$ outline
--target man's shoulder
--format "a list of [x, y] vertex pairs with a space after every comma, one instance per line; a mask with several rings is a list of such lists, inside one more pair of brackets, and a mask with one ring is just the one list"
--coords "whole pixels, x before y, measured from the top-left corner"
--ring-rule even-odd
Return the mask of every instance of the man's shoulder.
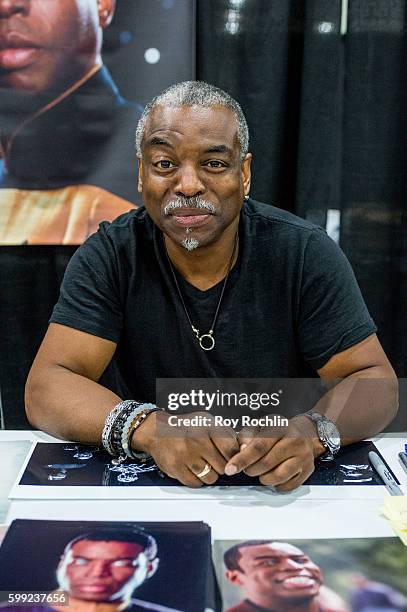
[[126, 239], [132, 235], [136, 235], [139, 233], [151, 235], [153, 228], [153, 224], [144, 206], [140, 206], [140, 207], [132, 209], [118, 216], [112, 221], [103, 221], [99, 226], [99, 231], [113, 239], [122, 237]]
[[139, 253], [147, 254], [147, 260], [154, 248], [154, 230], [153, 223], [143, 208], [137, 208], [122, 214], [112, 221], [102, 221], [96, 231], [88, 237], [75, 253], [71, 261], [91, 261], [93, 265], [99, 264], [103, 267], [113, 261], [133, 268]]
[[255, 221], [257, 219], [265, 221], [266, 224], [269, 223], [271, 228], [272, 224], [285, 227], [288, 229], [292, 228], [293, 231], [297, 231], [309, 233], [315, 230], [324, 232], [323, 228], [302, 218], [297, 216], [290, 212], [270, 204], [264, 203], [251, 199], [244, 205], [243, 213], [247, 218]]

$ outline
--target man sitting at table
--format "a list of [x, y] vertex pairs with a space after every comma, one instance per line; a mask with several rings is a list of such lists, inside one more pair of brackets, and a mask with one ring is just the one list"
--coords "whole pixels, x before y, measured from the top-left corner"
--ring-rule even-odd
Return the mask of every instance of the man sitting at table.
[[[248, 150], [248, 126], [239, 104], [223, 91], [203, 82], [185, 82], [171, 87], [148, 104], [139, 122], [136, 136], [139, 165], [139, 188], [145, 208], [127, 213], [110, 224], [106, 222], [76, 253], [69, 264], [48, 331], [32, 367], [26, 390], [26, 409], [31, 424], [56, 436], [91, 444], [102, 442], [108, 452], [122, 457], [152, 455], [162, 471], [191, 487], [215, 483], [220, 473], [231, 475], [242, 471], [286, 492], [302, 484], [313, 471], [315, 458], [327, 451], [334, 454], [339, 449], [339, 435], [343, 445], [380, 432], [392, 419], [397, 409], [397, 379], [380, 343], [351, 269], [343, 253], [322, 229], [281, 209], [249, 200], [251, 155]], [[271, 433], [268, 427], [241, 430], [238, 436], [232, 428], [199, 430], [198, 435], [186, 427], [179, 427], [176, 435], [162, 438], [156, 426], [168, 432], [168, 414], [153, 407], [156, 378], [289, 378], [315, 376], [315, 370], [322, 379], [344, 379], [319, 402], [312, 416], [300, 415], [290, 420], [288, 427]], [[115, 394], [98, 382], [113, 356], [121, 381], [121, 390]]]

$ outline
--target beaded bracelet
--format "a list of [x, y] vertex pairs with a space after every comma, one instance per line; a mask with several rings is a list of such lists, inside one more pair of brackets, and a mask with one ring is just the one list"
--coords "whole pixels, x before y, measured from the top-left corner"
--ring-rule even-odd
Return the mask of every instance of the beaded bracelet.
[[139, 414], [133, 422], [128, 432], [127, 440], [123, 444], [123, 449], [127, 456], [133, 459], [142, 460], [146, 460], [151, 457], [147, 453], [141, 452], [135, 452], [131, 447], [132, 440], [135, 432], [148, 416], [154, 412], [160, 411], [164, 410], [152, 404], [153, 408], [147, 408], [141, 412]]
[[137, 420], [138, 416], [143, 413], [149, 410], [156, 408], [155, 404], [147, 403], [141, 403], [129, 413], [127, 418], [121, 430], [121, 438], [120, 443], [121, 451], [123, 451], [127, 454], [126, 450], [128, 446], [128, 438], [130, 430], [133, 425], [134, 421]]
[[152, 412], [164, 410], [153, 404], [145, 403], [141, 403], [134, 400], [126, 400], [116, 405], [107, 416], [102, 434], [102, 443], [105, 450], [115, 457], [111, 462], [115, 464], [119, 464], [126, 460], [127, 457], [134, 459], [145, 461], [151, 458], [149, 454], [142, 452], [137, 453], [131, 449], [131, 442], [135, 431], [147, 417]]
[[134, 404], [134, 400], [126, 400], [116, 405], [107, 416], [102, 434], [102, 443], [103, 447], [109, 454], [114, 455], [116, 454], [111, 442], [112, 435], [114, 426], [117, 419], [124, 410], [129, 406]]
[[132, 405], [127, 406], [119, 415], [114, 422], [111, 434], [110, 443], [113, 449], [115, 456], [122, 454], [122, 442], [121, 444], [123, 430], [129, 417], [129, 415], [134, 414], [134, 411], [139, 412], [138, 407], [141, 405], [137, 402], [133, 402]]

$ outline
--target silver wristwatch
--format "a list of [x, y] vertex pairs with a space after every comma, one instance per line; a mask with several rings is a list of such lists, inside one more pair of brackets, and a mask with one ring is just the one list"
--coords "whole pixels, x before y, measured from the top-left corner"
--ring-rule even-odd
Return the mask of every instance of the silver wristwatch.
[[335, 424], [327, 417], [317, 412], [310, 411], [304, 414], [307, 416], [316, 424], [318, 437], [322, 444], [327, 449], [327, 453], [322, 458], [329, 461], [334, 459], [334, 455], [340, 450], [341, 440], [339, 431]]

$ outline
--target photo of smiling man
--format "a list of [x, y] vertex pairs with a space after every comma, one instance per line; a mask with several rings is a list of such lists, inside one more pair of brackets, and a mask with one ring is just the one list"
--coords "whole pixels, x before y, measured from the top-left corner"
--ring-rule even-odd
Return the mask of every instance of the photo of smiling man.
[[269, 540], [248, 540], [228, 548], [224, 554], [224, 563], [226, 567], [226, 578], [233, 584], [239, 586], [245, 595], [245, 599], [238, 605], [228, 608], [226, 612], [269, 612], [273, 611], [302, 612], [346, 612], [348, 608], [342, 598], [323, 584], [323, 577], [320, 567], [313, 562], [302, 550], [291, 544], [284, 542], [277, 542]]

